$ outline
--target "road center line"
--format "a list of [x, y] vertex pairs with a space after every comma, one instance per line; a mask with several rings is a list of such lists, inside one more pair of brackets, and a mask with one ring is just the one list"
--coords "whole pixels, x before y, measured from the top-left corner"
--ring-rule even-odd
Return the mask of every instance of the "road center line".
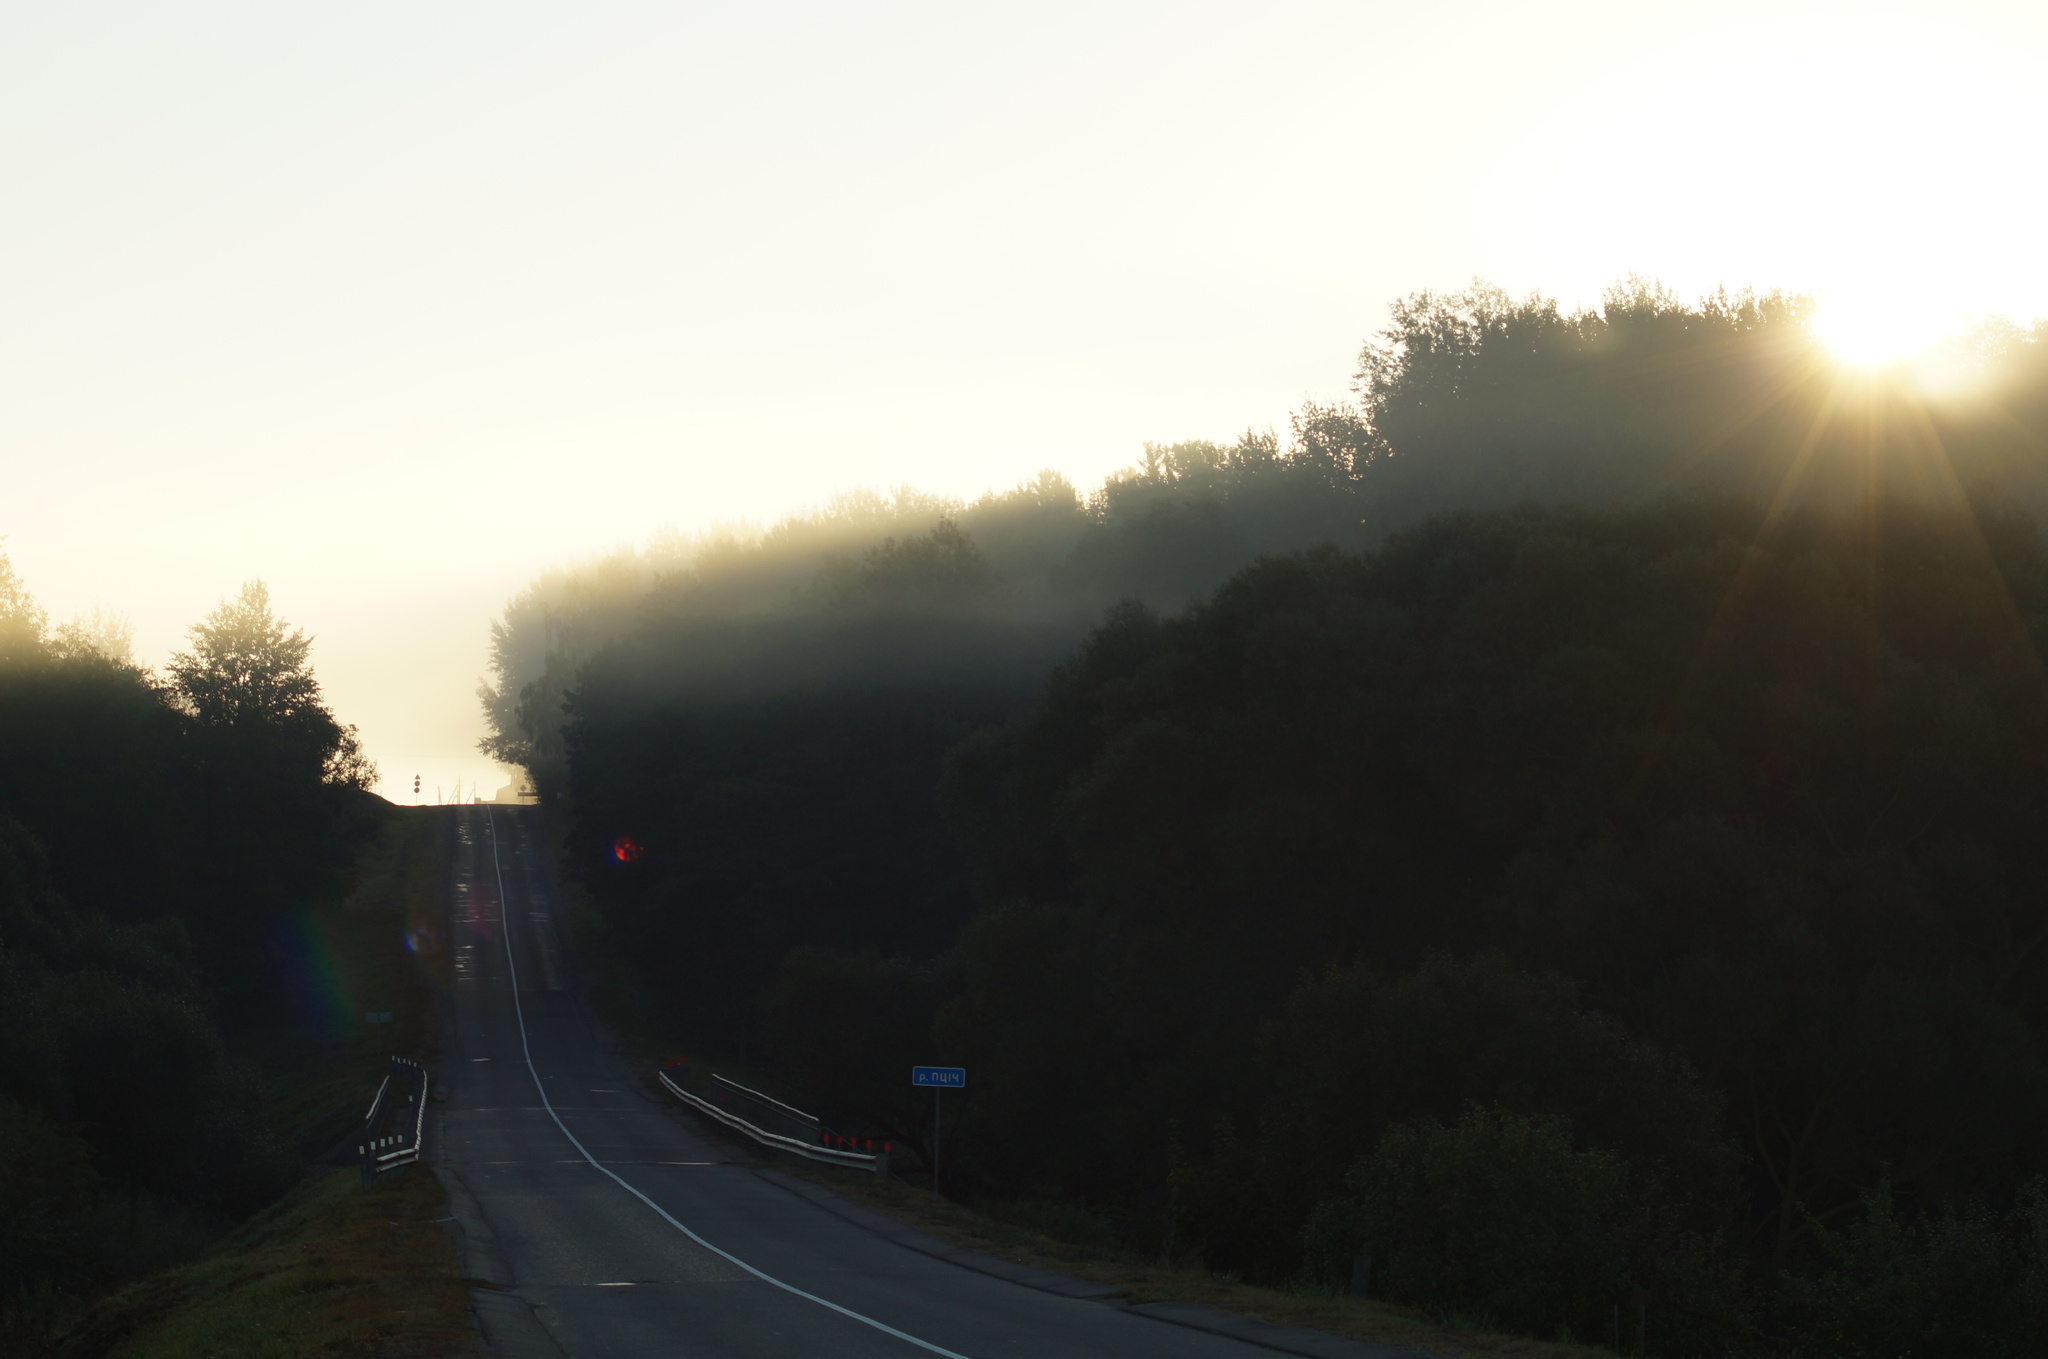
[[524, 1059], [542, 1104], [561, 1132], [588, 1164], [607, 1176], [691, 1240], [766, 1283], [947, 1359], [967, 1358], [782, 1281], [705, 1240], [618, 1174], [595, 1159], [562, 1121], [552, 1105], [532, 1061], [520, 996], [500, 861], [496, 843], [494, 815], [486, 805], [487, 826], [499, 896], [499, 912]]

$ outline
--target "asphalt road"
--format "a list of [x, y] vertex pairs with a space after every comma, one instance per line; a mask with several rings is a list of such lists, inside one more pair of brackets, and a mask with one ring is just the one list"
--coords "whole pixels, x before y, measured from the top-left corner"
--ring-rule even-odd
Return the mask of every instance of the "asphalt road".
[[457, 982], [444, 1019], [443, 1080], [428, 1156], [449, 1190], [463, 1238], [466, 1271], [491, 1283], [475, 1293], [487, 1346], [502, 1359], [787, 1358], [793, 1356], [907, 1359], [932, 1354], [984, 1359], [1166, 1359], [1272, 1359], [1275, 1350], [999, 1279], [895, 1244], [758, 1174], [745, 1153], [654, 1098], [607, 1048], [569, 967], [552, 888], [522, 813], [476, 807], [462, 809], [451, 924]]

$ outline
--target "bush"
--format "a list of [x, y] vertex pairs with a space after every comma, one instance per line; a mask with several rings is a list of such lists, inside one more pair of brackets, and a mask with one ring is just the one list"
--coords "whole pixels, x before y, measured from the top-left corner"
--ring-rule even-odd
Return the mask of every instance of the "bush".
[[1482, 1325], [1564, 1340], [1610, 1340], [1619, 1315], [1629, 1348], [1654, 1324], [1646, 1348], [1661, 1355], [1721, 1354], [1743, 1323], [1740, 1280], [1711, 1241], [1676, 1229], [1656, 1190], [1617, 1154], [1575, 1146], [1569, 1119], [1474, 1106], [1450, 1126], [1434, 1121], [1394, 1125], [1345, 1178], [1345, 1192], [1319, 1206], [1305, 1232], [1310, 1269], [1327, 1281], [1345, 1277], [1353, 1254], [1371, 1254], [1375, 1294], [1426, 1310], [1442, 1321]]
[[0, 1166], [7, 1168], [0, 1178], [0, 1303], [8, 1302], [38, 1286], [64, 1280], [82, 1270], [91, 1243], [86, 1239], [84, 1217], [101, 1193], [99, 1178], [90, 1165], [90, 1150], [82, 1140], [62, 1130], [37, 1110], [0, 1095]]
[[869, 954], [847, 957], [805, 947], [789, 954], [757, 1006], [769, 1051], [789, 1083], [791, 1096], [836, 1131], [857, 1136], [872, 1136], [911, 1146], [928, 1156], [931, 1096], [910, 1086], [906, 1078], [910, 1066], [935, 1060], [930, 1038], [935, 976], [931, 967]]
[[1938, 1217], [1916, 1225], [1898, 1212], [1888, 1182], [1865, 1198], [1863, 1217], [1842, 1234], [1820, 1229], [1827, 1267], [1811, 1277], [1787, 1277], [1785, 1291], [1797, 1353], [1820, 1359], [2016, 1359], [2048, 1353], [2048, 1188], [2035, 1180], [2011, 1211], [2000, 1216], [1981, 1206], [1949, 1207]]
[[1737, 1190], [1738, 1157], [1725, 1141], [1722, 1103], [1681, 1055], [1635, 1036], [1616, 1020], [1587, 1009], [1576, 985], [1557, 974], [1517, 967], [1496, 953], [1463, 962], [1436, 952], [1407, 974], [1391, 975], [1370, 966], [1333, 967], [1304, 977], [1265, 1032], [1260, 1182], [1291, 1207], [1290, 1237], [1306, 1212], [1396, 1120], [1453, 1119], [1473, 1104], [1568, 1119], [1583, 1142], [1617, 1152], [1640, 1173], [1655, 1173], [1670, 1200], [1686, 1209], [1686, 1225], [1705, 1232], [1722, 1226]]
[[152, 928], [121, 924], [68, 903], [52, 888], [45, 852], [17, 823], [0, 816], [0, 1169], [0, 1303], [47, 1287], [67, 1291], [130, 1275], [194, 1249], [212, 1224], [255, 1207], [287, 1186], [294, 1168], [256, 1129], [252, 1092], [233, 1070], [222, 1037], [204, 1010], [197, 983]]

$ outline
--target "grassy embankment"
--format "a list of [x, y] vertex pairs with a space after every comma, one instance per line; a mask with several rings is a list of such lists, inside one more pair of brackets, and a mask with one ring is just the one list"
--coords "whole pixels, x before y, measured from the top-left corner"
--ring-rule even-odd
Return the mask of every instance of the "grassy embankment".
[[[444, 1196], [427, 1168], [414, 1166], [384, 1175], [370, 1193], [360, 1193], [354, 1167], [313, 1174], [197, 1260], [139, 1281], [98, 1304], [54, 1350], [65, 1359], [266, 1359], [270, 1356], [451, 1356], [477, 1353], [468, 1313], [469, 1280], [461, 1279]], [[282, 1030], [250, 1037], [246, 1056], [265, 1076], [271, 1120], [308, 1162], [349, 1136], [393, 1053], [432, 1061], [437, 1033], [434, 994], [449, 972], [443, 909], [451, 820], [443, 813], [393, 809], [378, 839], [364, 851], [348, 894], [312, 908], [311, 935], [318, 939], [329, 1008], [349, 1017], [339, 1031]], [[365, 1011], [390, 1011], [390, 1024], [364, 1025]]]

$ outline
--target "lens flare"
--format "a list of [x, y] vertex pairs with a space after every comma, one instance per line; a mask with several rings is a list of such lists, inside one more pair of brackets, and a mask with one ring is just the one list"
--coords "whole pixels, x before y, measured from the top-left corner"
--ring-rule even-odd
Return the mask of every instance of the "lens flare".
[[278, 921], [272, 937], [273, 956], [283, 975], [299, 1025], [329, 1040], [352, 1033], [357, 1006], [343, 977], [336, 951], [313, 911], [301, 906]]

